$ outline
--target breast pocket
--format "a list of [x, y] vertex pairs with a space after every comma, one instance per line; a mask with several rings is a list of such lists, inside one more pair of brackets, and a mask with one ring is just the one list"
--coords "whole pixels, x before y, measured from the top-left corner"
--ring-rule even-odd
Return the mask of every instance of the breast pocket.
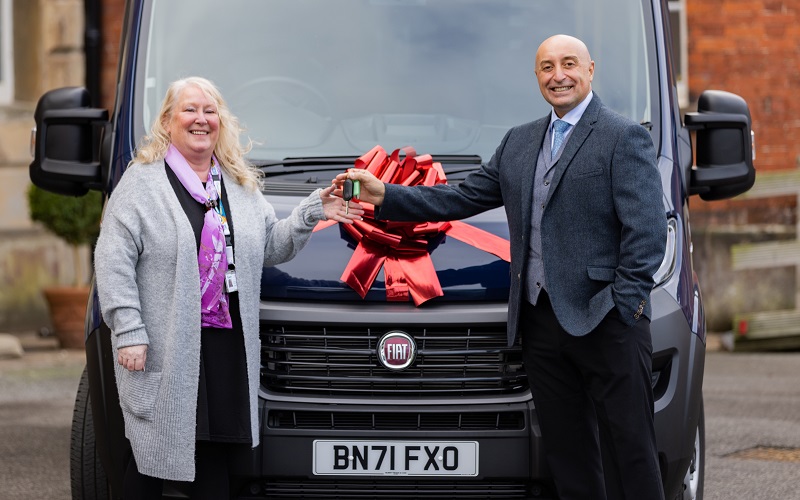
[[162, 372], [130, 371], [124, 368], [119, 381], [119, 390], [120, 404], [123, 410], [127, 411], [135, 416], [149, 421], [153, 420], [155, 411], [155, 405], [159, 391], [162, 377]]
[[580, 178], [584, 178], [598, 176], [604, 174], [604, 169], [600, 166], [593, 166], [590, 168], [576, 169], [570, 173], [572, 178], [576, 179]]

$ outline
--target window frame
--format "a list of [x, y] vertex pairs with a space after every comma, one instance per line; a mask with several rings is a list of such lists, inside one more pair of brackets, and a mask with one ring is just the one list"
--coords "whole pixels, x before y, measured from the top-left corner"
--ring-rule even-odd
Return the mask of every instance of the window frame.
[[[676, 73], [676, 82], [679, 104], [681, 108], [689, 107], [688, 73], [688, 34], [686, 10], [686, 0], [668, 0], [668, 6], [670, 17], [677, 12], [679, 22], [677, 26], [670, 22], [671, 36], [673, 39], [673, 46], [678, 45], [680, 54], [673, 54], [673, 59], [676, 65], [675, 69]], [[677, 43], [674, 43], [676, 34], [678, 35]]]
[[14, 81], [13, 46], [13, 36], [12, 9], [11, 0], [0, 0], [0, 104], [5, 104], [11, 102], [14, 96], [13, 87]]

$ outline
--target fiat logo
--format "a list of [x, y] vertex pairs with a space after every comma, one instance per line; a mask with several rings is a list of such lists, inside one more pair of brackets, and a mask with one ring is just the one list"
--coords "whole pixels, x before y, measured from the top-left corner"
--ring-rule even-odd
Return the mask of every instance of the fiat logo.
[[380, 338], [377, 350], [380, 363], [385, 367], [391, 370], [396, 371], [403, 370], [412, 364], [416, 355], [416, 345], [412, 337], [405, 333], [397, 331], [393, 331], [386, 334]]

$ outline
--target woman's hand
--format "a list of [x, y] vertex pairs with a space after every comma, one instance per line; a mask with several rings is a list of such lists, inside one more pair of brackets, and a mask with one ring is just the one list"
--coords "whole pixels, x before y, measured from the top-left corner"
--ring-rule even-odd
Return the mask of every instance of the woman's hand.
[[359, 203], [352, 201], [349, 202], [349, 207], [346, 211], [345, 202], [340, 196], [333, 195], [336, 188], [334, 184], [320, 191], [320, 197], [322, 201], [324, 213], [328, 220], [334, 220], [341, 223], [352, 224], [354, 220], [361, 220], [364, 213], [363, 207]]
[[144, 371], [145, 369], [146, 353], [149, 346], [145, 344], [118, 348], [118, 363], [122, 366], [130, 371]]
[[348, 171], [340, 174], [333, 180], [339, 191], [346, 179], [356, 180], [360, 182], [360, 192], [358, 197], [359, 201], [370, 203], [376, 206], [382, 205], [385, 193], [385, 184], [367, 170], [361, 169], [349, 169]]

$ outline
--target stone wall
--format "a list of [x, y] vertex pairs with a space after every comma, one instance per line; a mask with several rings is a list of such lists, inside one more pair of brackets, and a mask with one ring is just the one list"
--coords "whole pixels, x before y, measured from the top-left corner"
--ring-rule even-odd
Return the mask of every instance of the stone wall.
[[83, 85], [85, 80], [83, 44], [84, 28], [83, 0], [14, 0], [13, 7], [15, 75], [15, 99], [24, 102], [36, 102], [41, 94], [47, 90], [68, 85]]
[[[0, 210], [3, 215], [0, 219], [0, 331], [33, 329], [48, 325], [47, 309], [40, 291], [43, 286], [72, 283], [75, 279], [72, 249], [30, 221], [26, 193], [30, 183], [27, 169], [31, 159], [29, 144], [35, 103], [46, 90], [64, 86], [84, 85], [83, 25], [84, 27], [83, 0], [13, 0], [12, 6], [14, 74], [14, 102], [0, 107]], [[84, 248], [79, 255], [88, 262], [88, 250]]]
[[733, 270], [731, 248], [735, 245], [773, 241], [790, 241], [796, 239], [796, 231], [791, 227], [779, 225], [772, 226], [762, 225], [693, 226], [693, 258], [701, 285], [708, 327], [710, 331], [722, 332], [733, 330], [733, 315], [756, 312], [791, 310], [795, 308], [796, 273], [793, 266], [775, 267], [768, 269]]

